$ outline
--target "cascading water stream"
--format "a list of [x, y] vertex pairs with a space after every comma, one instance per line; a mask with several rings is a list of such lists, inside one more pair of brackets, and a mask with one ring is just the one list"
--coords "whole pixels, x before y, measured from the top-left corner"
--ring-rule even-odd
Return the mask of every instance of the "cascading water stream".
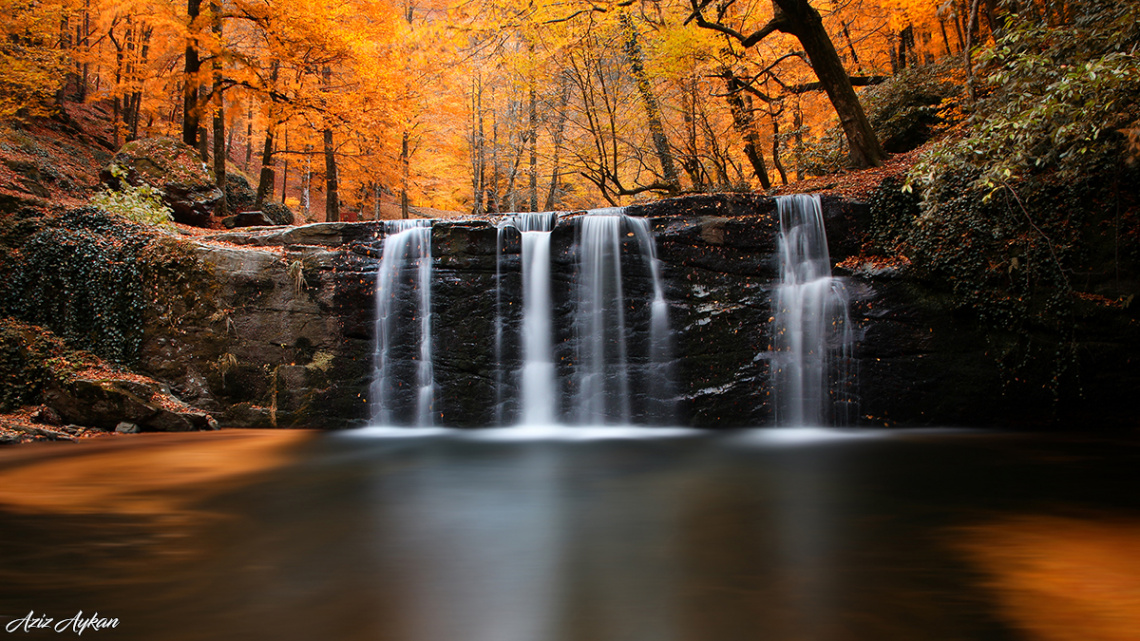
[[819, 196], [795, 195], [777, 198], [780, 229], [778, 240], [780, 260], [780, 281], [776, 289], [773, 320], [776, 415], [777, 424], [784, 426], [817, 426], [827, 424], [844, 425], [850, 423], [853, 404], [852, 382], [848, 366], [853, 338], [848, 310], [848, 298], [842, 281], [833, 277]]
[[[554, 213], [514, 214], [500, 222], [496, 246], [494, 342], [494, 424], [549, 425], [560, 423], [591, 425], [665, 424], [672, 421], [673, 392], [668, 371], [671, 355], [667, 308], [660, 266], [648, 220], [625, 215], [621, 209], [591, 211], [575, 219], [577, 263], [558, 262], [556, 266], [574, 278], [556, 278], [551, 235], [560, 218]], [[410, 424], [429, 427], [435, 423], [436, 384], [432, 370], [432, 266], [430, 221], [394, 221], [388, 227], [377, 277], [375, 373], [371, 393], [373, 422], [383, 425]], [[555, 283], [571, 284], [568, 289], [555, 289]], [[450, 379], [444, 376], [441, 383], [446, 391]]]
[[[660, 369], [667, 368], [672, 356], [669, 329], [667, 304], [665, 298], [660, 263], [657, 257], [655, 244], [648, 220], [644, 218], [625, 217], [633, 230], [650, 271], [653, 285], [653, 298], [651, 304], [651, 327], [650, 362]], [[671, 383], [672, 377], [666, 373], [658, 382], [665, 386], [666, 398], [672, 394]]]
[[557, 214], [551, 213], [516, 214], [511, 221], [521, 233], [521, 246], [523, 297], [522, 336], [523, 348], [523, 362], [521, 376], [521, 423], [525, 425], [547, 425], [555, 422], [557, 413], [558, 388], [553, 353], [552, 301], [550, 276], [551, 264], [550, 250], [551, 232], [557, 223]]
[[621, 215], [611, 215], [608, 210], [598, 210], [580, 219], [580, 268], [577, 303], [579, 347], [577, 379], [576, 417], [579, 424], [598, 424], [615, 421], [623, 425], [630, 421], [629, 383], [623, 286], [621, 268]]
[[[377, 278], [376, 293], [376, 351], [374, 357], [375, 370], [371, 391], [373, 423], [392, 424], [407, 414], [403, 407], [414, 407], [414, 425], [429, 426], [433, 423], [434, 382], [432, 368], [431, 321], [431, 220], [413, 220], [388, 221]], [[401, 371], [395, 354], [410, 345], [417, 346], [406, 361], [414, 364], [414, 372]], [[407, 390], [409, 376], [414, 382], [414, 390]]]
[[[668, 383], [669, 334], [667, 311], [659, 265], [648, 219], [626, 216], [620, 208], [592, 210], [579, 221], [579, 268], [576, 306], [578, 343], [576, 379], [575, 417], [580, 424], [630, 423], [632, 415], [631, 398], [632, 373], [626, 311], [634, 303], [625, 297], [622, 268], [622, 246], [625, 235], [634, 237], [640, 254], [644, 256], [652, 286], [650, 308], [648, 354], [640, 355], [642, 386], [656, 386], [660, 405], [670, 405], [671, 390]], [[657, 409], [654, 418], [671, 421], [671, 409]]]

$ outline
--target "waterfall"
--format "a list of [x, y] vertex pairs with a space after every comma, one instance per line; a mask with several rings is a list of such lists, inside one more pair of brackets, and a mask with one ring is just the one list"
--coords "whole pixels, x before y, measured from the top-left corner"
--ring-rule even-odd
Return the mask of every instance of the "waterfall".
[[846, 290], [841, 280], [833, 277], [819, 196], [793, 195], [778, 198], [780, 277], [776, 290], [772, 332], [774, 339], [774, 388], [777, 424], [787, 426], [845, 425], [851, 422], [854, 405], [849, 368], [853, 340]]
[[432, 369], [431, 318], [431, 221], [419, 219], [388, 221], [376, 285], [376, 350], [374, 356], [374, 376], [371, 388], [372, 418], [375, 423], [391, 425], [414, 409], [414, 425], [430, 426], [433, 422], [434, 383]]
[[[522, 340], [523, 346], [523, 362], [521, 374], [521, 423], [527, 425], [546, 425], [555, 423], [558, 411], [558, 389], [553, 352], [553, 339], [550, 244], [552, 231], [558, 220], [556, 213], [524, 213], [512, 216], [508, 222], [521, 232], [521, 262], [523, 293]], [[501, 339], [501, 323], [497, 323], [497, 336]]]
[[578, 422], [584, 424], [605, 423], [609, 418], [625, 425], [630, 419], [630, 398], [623, 287], [621, 269], [621, 230], [622, 216], [607, 213], [586, 215], [580, 220], [579, 275], [577, 303], [579, 349], [575, 407]]
[[[582, 424], [618, 423], [627, 424], [632, 421], [631, 386], [633, 379], [626, 310], [635, 308], [635, 301], [628, 300], [624, 290], [622, 258], [623, 238], [634, 237], [639, 252], [644, 258], [652, 285], [652, 297], [650, 301], [648, 353], [637, 356], [641, 364], [640, 381], [648, 397], [648, 389], [656, 386], [658, 405], [669, 405], [672, 395], [668, 383], [668, 318], [661, 276], [653, 239], [646, 219], [627, 216], [618, 207], [591, 211], [579, 220], [579, 258], [576, 300], [577, 365], [574, 380], [575, 397], [574, 408], [575, 419]], [[659, 409], [653, 413], [657, 419], [672, 419], [671, 410]]]
[[[494, 409], [485, 419], [497, 425], [668, 423], [673, 420], [669, 362], [672, 358], [664, 284], [648, 219], [626, 216], [621, 209], [591, 211], [572, 219], [570, 228], [562, 227], [557, 213], [514, 214], [501, 220], [496, 234], [494, 297], [493, 343], [485, 349], [494, 362], [485, 375], [493, 384]], [[440, 370], [440, 381], [433, 380], [431, 221], [388, 222], [377, 276], [375, 369], [371, 392], [373, 422], [383, 425], [410, 424], [430, 427], [452, 399], [436, 395], [449, 390], [451, 370]], [[577, 231], [572, 248], [557, 229]], [[435, 348], [444, 356], [450, 347], [442, 343]], [[555, 261], [554, 236], [561, 238]]]

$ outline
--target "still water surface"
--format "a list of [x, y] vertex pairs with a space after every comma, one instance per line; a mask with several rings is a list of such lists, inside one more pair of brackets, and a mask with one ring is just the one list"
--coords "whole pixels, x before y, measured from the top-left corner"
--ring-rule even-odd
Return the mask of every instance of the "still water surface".
[[[14, 448], [0, 452], [0, 625], [33, 612], [63, 620], [80, 610], [120, 619], [117, 629], [84, 632], [83, 638], [449, 641], [807, 641], [1140, 639], [1140, 449], [1135, 440], [944, 431], [895, 433], [768, 430], [719, 433], [638, 430], [456, 433], [443, 431], [365, 430], [351, 433], [269, 432], [163, 435]], [[73, 635], [35, 629], [8, 637], [61, 639]]]

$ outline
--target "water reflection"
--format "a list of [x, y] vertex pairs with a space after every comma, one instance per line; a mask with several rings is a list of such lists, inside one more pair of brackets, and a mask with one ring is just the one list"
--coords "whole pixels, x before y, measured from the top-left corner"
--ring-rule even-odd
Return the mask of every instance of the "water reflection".
[[108, 445], [12, 449], [0, 454], [0, 614], [18, 618], [31, 609], [59, 617], [97, 610], [124, 623], [99, 635], [119, 639], [382, 639], [396, 641], [775, 641], [1132, 639], [1140, 595], [1140, 502], [1131, 490], [1140, 473], [1132, 445], [1085, 440], [948, 433], [889, 435], [731, 433], [649, 438], [610, 431], [575, 440], [549, 435], [509, 440], [494, 434], [374, 432], [334, 435], [269, 432], [119, 440]]
[[961, 546], [988, 576], [987, 583], [996, 596], [996, 602], [1003, 615], [1032, 639], [1043, 641], [1124, 641], [1136, 639], [1140, 633], [1140, 521], [1101, 516], [1078, 518], [1041, 515], [1026, 515], [1002, 518], [990, 523], [962, 529]]

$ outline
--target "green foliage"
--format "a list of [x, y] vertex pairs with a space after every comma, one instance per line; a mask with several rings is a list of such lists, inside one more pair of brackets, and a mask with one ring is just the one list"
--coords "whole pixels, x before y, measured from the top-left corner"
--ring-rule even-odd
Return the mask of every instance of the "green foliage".
[[870, 122], [884, 149], [891, 153], [901, 153], [917, 148], [940, 132], [954, 125], [959, 119], [959, 103], [962, 92], [960, 82], [954, 77], [960, 74], [957, 60], [945, 60], [941, 63], [907, 68], [878, 85], [866, 89], [861, 96]]
[[1126, 152], [1127, 140], [1121, 130], [1140, 119], [1140, 24], [1140, 0], [1126, 0], [1121, 2], [1077, 4], [1080, 12], [1072, 24], [1050, 27], [1016, 17], [1010, 20], [1005, 34], [984, 59], [982, 69], [988, 73], [980, 90], [985, 95], [967, 122], [968, 135], [942, 143], [912, 171], [912, 182], [921, 189], [936, 188], [941, 177], [967, 173], [970, 185], [994, 193], [1012, 181], [1047, 171], [1057, 171], [1059, 180], [1070, 180], [1115, 165]]
[[126, 172], [120, 165], [113, 165], [111, 174], [120, 181], [120, 190], [105, 190], [93, 196], [90, 200], [90, 204], [106, 212], [121, 216], [133, 222], [149, 225], [164, 226], [171, 226], [173, 222], [173, 211], [163, 202], [161, 191], [145, 182], [135, 187], [124, 180]]
[[89, 351], [116, 363], [130, 363], [136, 360], [149, 310], [163, 305], [164, 299], [187, 287], [196, 270], [201, 271], [200, 263], [182, 244], [145, 226], [134, 224], [92, 208], [82, 208], [43, 221], [43, 225], [4, 258], [5, 270], [10, 276], [0, 284], [0, 313], [48, 328], [75, 347]]
[[[1066, 389], [1078, 389], [1075, 380], [1077, 326], [1091, 299], [1107, 310], [1137, 266], [1122, 249], [1136, 233], [1136, 198], [1120, 185], [1136, 184], [1137, 171], [1127, 163], [1127, 138], [1119, 131], [1140, 118], [1140, 70], [1135, 52], [1140, 50], [1140, 0], [1111, 3], [1076, 3], [1071, 24], [1047, 27], [1024, 17], [1012, 16], [1003, 35], [978, 67], [978, 101], [958, 134], [934, 146], [912, 170], [900, 192], [921, 195], [920, 209], [893, 221], [877, 220], [879, 240], [895, 238], [897, 249], [909, 257], [917, 274], [946, 295], [951, 307], [990, 326], [990, 353], [998, 359], [1008, 382], [1056, 398]], [[897, 193], [884, 201], [897, 202], [904, 196]]]

